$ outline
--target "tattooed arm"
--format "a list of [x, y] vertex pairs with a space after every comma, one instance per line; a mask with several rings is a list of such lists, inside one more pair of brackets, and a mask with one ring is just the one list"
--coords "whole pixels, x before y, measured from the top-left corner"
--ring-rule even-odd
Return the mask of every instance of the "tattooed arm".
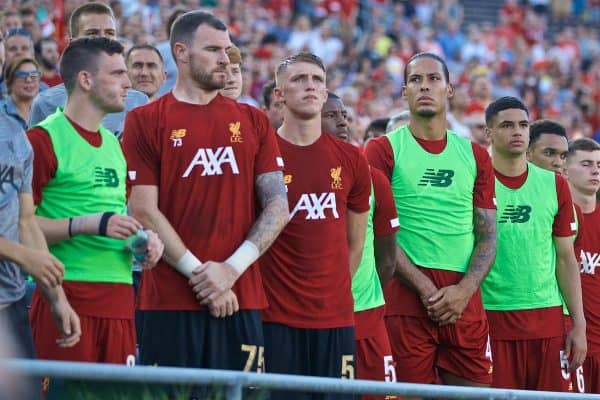
[[285, 226], [289, 220], [289, 211], [286, 191], [283, 181], [283, 173], [278, 171], [260, 174], [256, 179], [256, 184], [259, 200], [263, 210], [251, 229], [248, 235], [247, 239], [256, 245], [261, 256], [274, 241]]
[[460, 316], [472, 296], [477, 290], [492, 267], [496, 254], [496, 210], [475, 207], [474, 212], [474, 222], [475, 246], [470, 259], [469, 269], [458, 284], [441, 288], [427, 300], [429, 304], [427, 308], [430, 318], [442, 325], [455, 322]]

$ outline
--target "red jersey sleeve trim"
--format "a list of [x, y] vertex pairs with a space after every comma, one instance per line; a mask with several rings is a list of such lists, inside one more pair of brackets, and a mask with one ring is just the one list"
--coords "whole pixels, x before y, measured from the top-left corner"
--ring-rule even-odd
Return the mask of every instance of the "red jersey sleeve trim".
[[554, 219], [553, 228], [553, 236], [564, 237], [572, 236], [576, 233], [575, 226], [574, 209], [572, 199], [568, 185], [565, 179], [556, 173], [555, 177], [558, 205], [558, 212]]
[[494, 172], [491, 159], [487, 151], [476, 143], [472, 143], [473, 152], [477, 167], [477, 174], [473, 191], [473, 201], [474, 207], [488, 209], [496, 209], [495, 200], [495, 185]]
[[55, 154], [50, 136], [43, 128], [37, 126], [30, 129], [27, 133], [27, 135], [32, 147], [34, 155], [33, 160], [33, 169], [32, 190], [33, 200], [35, 205], [41, 204], [42, 199], [42, 195], [44, 188], [55, 176], [58, 166], [58, 161]]
[[381, 237], [393, 234], [399, 230], [399, 223], [394, 199], [390, 184], [386, 179], [384, 174], [379, 170], [375, 168], [371, 168], [371, 173], [373, 184], [373, 188], [375, 200], [375, 207], [373, 221], [374, 237]]
[[364, 150], [364, 153], [370, 165], [382, 171], [388, 180], [391, 181], [392, 173], [395, 162], [392, 148], [388, 138], [385, 135], [380, 137], [369, 140]]

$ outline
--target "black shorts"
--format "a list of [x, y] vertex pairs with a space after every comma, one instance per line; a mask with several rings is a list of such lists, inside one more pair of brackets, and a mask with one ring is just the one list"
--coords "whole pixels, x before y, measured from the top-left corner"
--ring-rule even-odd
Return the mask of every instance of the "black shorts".
[[[355, 342], [354, 327], [347, 327], [324, 329], [311, 329], [293, 328], [282, 324], [264, 323], [266, 366], [268, 372], [275, 373], [316, 376], [350, 379], [355, 379]], [[358, 398], [358, 396], [342, 394], [271, 391], [271, 400], [284, 399], [312, 399], [342, 400]]]
[[140, 362], [144, 365], [175, 366], [197, 368], [226, 369], [259, 372], [264, 372], [264, 342], [260, 310], [240, 310], [227, 318], [214, 318], [206, 311], [141, 311], [142, 321], [140, 348]]

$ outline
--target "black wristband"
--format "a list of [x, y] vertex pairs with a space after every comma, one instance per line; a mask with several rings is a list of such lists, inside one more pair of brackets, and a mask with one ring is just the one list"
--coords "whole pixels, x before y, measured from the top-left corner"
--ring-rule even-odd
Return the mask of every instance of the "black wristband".
[[99, 225], [99, 235], [104, 236], [106, 236], [107, 232], [107, 227], [109, 219], [116, 213], [113, 212], [104, 212], [102, 216]]
[[72, 229], [73, 218], [69, 218], [68, 225], [68, 234], [69, 238], [73, 238]]

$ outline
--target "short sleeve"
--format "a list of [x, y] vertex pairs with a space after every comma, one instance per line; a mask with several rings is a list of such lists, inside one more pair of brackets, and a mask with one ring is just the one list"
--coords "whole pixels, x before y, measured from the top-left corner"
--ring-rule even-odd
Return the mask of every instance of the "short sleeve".
[[380, 136], [380, 137], [369, 140], [365, 148], [365, 155], [370, 165], [380, 170], [390, 182], [394, 166], [394, 158], [392, 149], [388, 138], [384, 136]]
[[383, 173], [377, 169], [372, 167], [371, 172], [375, 202], [374, 219], [373, 224], [375, 237], [387, 236], [398, 231], [399, 227], [399, 221], [393, 195], [390, 184]]
[[576, 226], [574, 214], [574, 209], [572, 199], [568, 185], [565, 179], [557, 173], [555, 177], [558, 205], [558, 211], [554, 219], [553, 228], [553, 235], [561, 237], [570, 236], [574, 236]]
[[126, 115], [124, 130], [122, 138], [122, 148], [127, 162], [128, 174], [128, 184], [132, 186], [139, 185], [153, 185], [158, 186], [160, 181], [160, 151], [153, 135], [154, 129], [145, 126], [149, 121], [145, 121], [142, 114], [136, 110], [132, 110]]
[[356, 159], [354, 171], [354, 181], [348, 197], [348, 209], [358, 213], [362, 213], [368, 211], [370, 207], [369, 203], [369, 199], [371, 188], [371, 178], [367, 162], [364, 156], [356, 149], [353, 150], [356, 151]]
[[473, 192], [473, 201], [474, 207], [488, 209], [496, 209], [494, 198], [495, 198], [495, 183], [494, 172], [491, 159], [487, 151], [479, 145], [475, 143], [472, 143], [472, 147], [475, 160], [476, 161], [477, 171]]

